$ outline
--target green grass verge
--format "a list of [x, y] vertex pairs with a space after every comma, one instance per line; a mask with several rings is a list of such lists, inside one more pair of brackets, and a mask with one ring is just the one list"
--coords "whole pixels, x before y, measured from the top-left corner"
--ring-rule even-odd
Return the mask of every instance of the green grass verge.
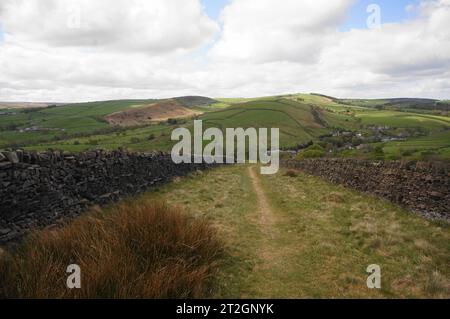
[[[450, 294], [450, 271], [448, 267], [450, 260], [450, 233], [448, 224], [430, 222], [383, 200], [338, 186], [330, 184], [317, 178], [300, 174], [296, 177], [286, 177], [283, 171], [276, 175], [260, 177], [263, 188], [275, 217], [269, 233], [266, 228], [261, 226], [257, 197], [245, 166], [219, 168], [208, 172], [200, 173], [161, 188], [158, 192], [147, 193], [144, 198], [157, 198], [186, 207], [191, 214], [208, 218], [216, 228], [226, 247], [226, 255], [216, 282], [218, 289], [215, 297], [241, 298], [440, 298], [448, 298]], [[379, 264], [382, 270], [382, 290], [369, 290], [366, 285], [367, 274], [366, 269], [369, 264]]]

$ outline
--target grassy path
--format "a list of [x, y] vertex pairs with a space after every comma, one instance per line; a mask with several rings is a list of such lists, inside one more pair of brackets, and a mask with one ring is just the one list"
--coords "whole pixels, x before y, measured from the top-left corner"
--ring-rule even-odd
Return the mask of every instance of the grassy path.
[[[215, 226], [225, 246], [225, 259], [215, 280], [218, 289], [213, 296], [236, 298], [242, 297], [253, 298], [345, 298], [450, 297], [450, 230], [448, 225], [429, 222], [385, 201], [299, 173], [297, 177], [287, 177], [283, 171], [275, 175], [261, 176], [257, 167], [234, 166], [220, 168], [192, 175], [143, 196], [163, 198], [171, 204], [185, 207], [192, 215], [208, 217]], [[369, 264], [380, 264], [382, 271], [382, 290], [369, 290], [366, 285], [367, 274], [366, 269]]]
[[254, 293], [253, 297], [261, 297], [266, 298], [275, 297], [278, 295], [274, 290], [275, 287], [286, 286], [285, 280], [280, 276], [287, 265], [284, 262], [288, 251], [277, 245], [282, 237], [279, 227], [280, 223], [277, 215], [273, 210], [261, 182], [258, 167], [248, 167], [248, 175], [252, 182], [253, 188], [257, 201], [257, 210], [259, 217], [259, 231], [261, 235], [258, 245], [258, 254], [259, 262], [253, 270], [254, 280], [251, 284], [251, 289]]
[[263, 189], [262, 188], [258, 175], [255, 172], [255, 167], [249, 167], [248, 169], [249, 175], [252, 181], [255, 194], [256, 194], [260, 213], [261, 217], [261, 225], [264, 229], [264, 232], [271, 235], [272, 227], [274, 222], [274, 218], [273, 213], [267, 198]]

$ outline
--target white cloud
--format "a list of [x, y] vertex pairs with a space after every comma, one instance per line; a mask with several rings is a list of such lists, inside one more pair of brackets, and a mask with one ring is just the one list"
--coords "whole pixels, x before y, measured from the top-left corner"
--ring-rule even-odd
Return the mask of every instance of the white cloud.
[[[6, 33], [5, 42], [0, 45], [0, 100], [72, 101], [123, 98], [165, 97], [192, 94], [215, 96], [256, 96], [296, 92], [317, 92], [344, 97], [425, 97], [450, 98], [450, 0], [426, 0], [410, 10], [417, 12], [417, 18], [410, 21], [386, 24], [376, 30], [360, 29], [343, 32], [336, 30], [347, 14], [351, 0], [326, 1], [268, 0], [234, 0], [221, 14], [222, 31], [218, 31], [217, 25], [206, 16], [199, 0], [176, 0], [116, 1], [113, 9], [108, 0], [72, 1], [89, 8], [80, 29], [68, 30], [64, 27], [67, 16], [60, 3], [69, 3], [69, 0], [1, 0], [0, 20]], [[215, 35], [217, 39], [213, 44], [210, 39]], [[139, 4], [145, 8], [139, 11]], [[148, 19], [153, 14], [156, 19]]]
[[[324, 50], [319, 66], [321, 70], [329, 69], [342, 84], [334, 86], [334, 90], [344, 89], [351, 94], [353, 84], [355, 92], [359, 84], [363, 84], [367, 90], [357, 94], [365, 96], [372, 94], [379, 96], [384, 95], [399, 96], [397, 95], [450, 97], [450, 86], [445, 87], [439, 86], [432, 90], [432, 83], [449, 83], [450, 57], [450, 1], [446, 0], [439, 1], [426, 1], [421, 4], [419, 18], [408, 22], [385, 24], [379, 29], [367, 30], [355, 30], [337, 34], [340, 43]], [[359, 79], [347, 76], [348, 72], [355, 75], [359, 74]]]
[[0, 16], [5, 32], [19, 42], [34, 42], [54, 47], [63, 46], [69, 46], [95, 48], [105, 48], [109, 50], [140, 50], [152, 53], [164, 53], [179, 49], [191, 49], [203, 44], [218, 30], [217, 24], [205, 15], [198, 0], [114, 0], [113, 4], [110, 0], [3, 0], [0, 4]]
[[[450, 0], [422, 1], [416, 9], [418, 17], [411, 21], [387, 24], [378, 29], [355, 29], [344, 33], [336, 30], [349, 5], [349, 1], [333, 1], [333, 7], [327, 6], [328, 2], [313, 1], [317, 6], [309, 6], [310, 2], [288, 1], [286, 6], [280, 9], [277, 0], [236, 0], [222, 13], [223, 31], [221, 38], [211, 52], [214, 61], [227, 64], [227, 70], [231, 73], [233, 64], [239, 65], [233, 70], [237, 72], [254, 72], [253, 80], [247, 87], [256, 88], [255, 82], [260, 83], [261, 93], [288, 92], [294, 85], [294, 91], [306, 90], [351, 97], [421, 96], [426, 97], [450, 98]], [[269, 77], [271, 86], [267, 87], [267, 77]], [[240, 87], [243, 91], [246, 85], [241, 83]], [[248, 66], [257, 65], [253, 69]]]
[[304, 63], [315, 62], [324, 46], [330, 45], [337, 28], [344, 20], [348, 7], [354, 0], [337, 0], [333, 1], [323, 0], [285, 0], [281, 2], [277, 0], [235, 0], [223, 11], [221, 18], [223, 25], [223, 32], [221, 38], [212, 50], [211, 54], [213, 58], [241, 60], [247, 62], [270, 62], [283, 60]]

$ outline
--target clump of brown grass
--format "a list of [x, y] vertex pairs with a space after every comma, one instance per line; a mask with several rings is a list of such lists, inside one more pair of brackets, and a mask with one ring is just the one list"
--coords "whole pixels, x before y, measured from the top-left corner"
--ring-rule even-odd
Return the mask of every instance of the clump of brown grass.
[[[142, 200], [136, 203], [126, 202], [105, 210], [100, 209], [85, 215], [58, 229], [34, 232], [17, 251], [0, 260], [0, 298], [203, 298], [211, 295], [211, 278], [215, 271], [221, 249], [221, 245], [216, 238], [214, 230], [206, 221], [189, 217], [177, 208], [170, 208], [165, 203]], [[69, 274], [65, 271], [70, 264], [78, 264], [81, 269], [81, 289], [68, 289], [66, 283]]]
[[298, 175], [297, 171], [293, 170], [287, 170], [285, 174], [285, 176], [291, 177], [293, 178], [298, 177]]

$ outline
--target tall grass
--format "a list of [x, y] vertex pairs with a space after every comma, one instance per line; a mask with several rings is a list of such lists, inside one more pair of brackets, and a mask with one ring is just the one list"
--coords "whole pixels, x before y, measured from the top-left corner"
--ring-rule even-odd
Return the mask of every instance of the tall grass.
[[[191, 218], [178, 209], [169, 207], [165, 203], [141, 200], [135, 203], [126, 202], [105, 210], [98, 209], [75, 220], [61, 228], [34, 232], [17, 251], [0, 259], [0, 298], [199, 298], [211, 296], [211, 278], [215, 271], [221, 247], [211, 226], [204, 220]], [[69, 264], [78, 264], [81, 269], [81, 289], [68, 289], [66, 285], [68, 274], [66, 270]]]

